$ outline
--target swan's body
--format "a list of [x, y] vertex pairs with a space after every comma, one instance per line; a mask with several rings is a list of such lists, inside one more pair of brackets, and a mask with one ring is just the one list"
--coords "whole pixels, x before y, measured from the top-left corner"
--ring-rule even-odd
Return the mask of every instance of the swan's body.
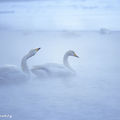
[[75, 53], [75, 52], [70, 50], [66, 52], [63, 58], [63, 65], [55, 63], [49, 63], [42, 65], [37, 66], [33, 66], [32, 70], [31, 70], [36, 76], [41, 77], [43, 76], [50, 77], [48, 76], [53, 77], [67, 77], [75, 74], [75, 72], [71, 67], [69, 64], [68, 60], [69, 56], [73, 56], [78, 57]]
[[38, 49], [34, 49], [29, 52], [29, 53], [24, 56], [21, 62], [21, 68], [23, 69], [20, 69], [16, 66], [12, 65], [6, 65], [2, 67], [0, 67], [0, 82], [4, 82], [7, 81], [11, 82], [17, 80], [15, 81], [20, 81], [21, 79], [21, 81], [26, 79], [29, 78], [30, 73], [29, 70], [27, 63], [27, 60], [36, 54], [37, 52], [40, 48], [36, 48]]
[[6, 83], [18, 82], [16, 83], [21, 82], [25, 80], [28, 79], [29, 76], [27, 75], [23, 72], [21, 71], [23, 70], [18, 69], [17, 66], [11, 65], [6, 65], [2, 67], [0, 67], [0, 84], [8, 82]]

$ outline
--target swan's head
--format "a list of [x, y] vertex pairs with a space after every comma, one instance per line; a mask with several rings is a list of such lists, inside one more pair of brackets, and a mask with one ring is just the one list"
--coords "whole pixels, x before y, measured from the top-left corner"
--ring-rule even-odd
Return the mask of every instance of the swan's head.
[[38, 48], [30, 50], [28, 54], [31, 56], [34, 56], [40, 49], [41, 48]]
[[66, 53], [70, 56], [73, 56], [79, 58], [79, 56], [72, 50], [70, 50]]

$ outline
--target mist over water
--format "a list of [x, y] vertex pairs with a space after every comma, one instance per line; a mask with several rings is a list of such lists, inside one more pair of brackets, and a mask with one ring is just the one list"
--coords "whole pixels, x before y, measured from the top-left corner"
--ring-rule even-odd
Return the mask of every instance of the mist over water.
[[[63, 64], [63, 56], [67, 50], [74, 50], [79, 57], [79, 59], [72, 57], [69, 58], [69, 62], [72, 68], [76, 71], [77, 75], [72, 77], [66, 78], [62, 77], [54, 78], [38, 78], [32, 74], [30, 79], [24, 80], [23, 78], [19, 83], [19, 76], [11, 81], [7, 80], [8, 81], [0, 81], [0, 115], [8, 114], [12, 116], [12, 120], [81, 120], [119, 120], [120, 118], [119, 111], [120, 113], [120, 102], [119, 104], [120, 97], [119, 92], [120, 88], [119, 83], [120, 85], [120, 57], [119, 53], [120, 49], [120, 31], [112, 31], [115, 29], [116, 30], [120, 27], [118, 22], [111, 24], [111, 20], [106, 22], [106, 17], [101, 23], [106, 26], [97, 26], [95, 22], [92, 28], [89, 23], [85, 21], [88, 25], [86, 28], [82, 23], [77, 21], [81, 17], [77, 14], [75, 18], [72, 19], [67, 19], [73, 17], [77, 13], [72, 9], [76, 6], [69, 7], [75, 2], [60, 2], [62, 4], [57, 4], [58, 1], [36, 2], [23, 2], [17, 3], [13, 2], [7, 3], [0, 3], [0, 24], [0, 56], [1, 54], [0, 66], [11, 65], [16, 65], [20, 71], [21, 69], [21, 60], [26, 53], [31, 49], [41, 47], [40, 51], [34, 56], [28, 60], [28, 65], [31, 70], [33, 65], [41, 65], [47, 63], [54, 63]], [[100, 13], [101, 9], [94, 7], [89, 7], [90, 11], [98, 10], [96, 14]], [[117, 10], [119, 11], [116, 3], [111, 7], [117, 9], [111, 10], [113, 14]], [[85, 29], [88, 27], [88, 31], [80, 31], [80, 27]], [[78, 7], [76, 11], [82, 10], [84, 14], [83, 8]], [[109, 28], [107, 29], [103, 29], [100, 31], [97, 30], [102, 27]], [[82, 1], [79, 2], [86, 5], [88, 1], [86, 1], [86, 4]], [[64, 13], [60, 12], [62, 6]], [[92, 19], [94, 18], [98, 21], [98, 18], [94, 16]], [[87, 10], [85, 10], [86, 16], [88, 15]], [[89, 31], [91, 29], [98, 29], [93, 31]], [[70, 16], [68, 18], [64, 16], [66, 15]], [[98, 3], [94, 1], [94, 5]], [[11, 73], [7, 73], [6, 76], [10, 74]], [[106, 0], [105, 4], [106, 6], [107, 2]], [[109, 3], [109, 6], [113, 5]], [[102, 8], [103, 4], [100, 4]], [[51, 17], [52, 14], [55, 17]], [[10, 119], [9, 117], [4, 119]], [[106, 13], [106, 7], [105, 10], [105, 15]], [[59, 17], [61, 19], [59, 22]], [[56, 9], [57, 13], [55, 14]], [[117, 18], [119, 19], [119, 15]]]
[[[10, 32], [0, 31], [3, 40], [2, 42], [0, 54], [2, 55], [1, 61], [1, 65], [4, 66], [4, 64], [12, 64], [17, 65], [20, 69], [20, 64], [22, 56], [32, 48], [41, 47], [42, 49], [32, 58], [27, 62], [30, 68], [34, 65], [38, 65], [46, 63], [51, 62], [62, 64], [63, 55], [67, 50], [72, 49], [81, 57], [78, 59], [70, 57], [69, 61], [71, 65], [77, 73], [77, 76], [70, 78], [47, 78], [49, 79], [39, 78], [39, 79], [34, 76], [33, 78], [26, 81], [18, 82], [14, 82], [14, 80], [10, 83], [5, 83], [0, 85], [0, 97], [1, 95], [0, 104], [0, 114], [10, 114], [13, 116], [12, 120], [31, 119], [29, 120], [37, 119], [41, 119], [45, 120], [49, 119], [66, 120], [70, 120], [74, 119], [76, 120], [81, 119], [86, 120], [93, 119], [97, 120], [104, 119], [108, 119], [110, 120], [119, 118], [119, 103], [120, 95], [118, 94], [120, 81], [119, 83], [120, 76], [119, 74], [120, 70], [120, 66], [119, 62], [120, 58], [119, 53], [119, 32], [113, 32], [107, 35], [108, 34], [103, 35], [98, 32], [35, 32], [28, 32], [14, 31]], [[7, 49], [5, 50], [5, 45], [7, 45]], [[10, 41], [9, 45], [5, 44]], [[4, 49], [4, 54], [2, 50]]]

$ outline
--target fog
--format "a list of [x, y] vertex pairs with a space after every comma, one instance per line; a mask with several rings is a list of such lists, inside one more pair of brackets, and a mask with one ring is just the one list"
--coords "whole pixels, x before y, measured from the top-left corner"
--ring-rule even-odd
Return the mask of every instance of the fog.
[[2, 26], [2, 28], [6, 28], [6, 27], [10, 29], [25, 30], [23, 29], [30, 30], [98, 30], [103, 27], [106, 28], [114, 30], [120, 30], [120, 22], [119, 24], [120, 18], [120, 8], [119, 6], [120, 2], [117, 0], [93, 0], [92, 2], [89, 0], [61, 0], [62, 1], [54, 0], [47, 0], [43, 1], [43, 0], [32, 1], [26, 2], [29, 0], [22, 1], [20, 2], [20, 0], [14, 0], [19, 2], [14, 2], [10, 0], [12, 2], [0, 2], [0, 26]]
[[[32, 49], [40, 47], [41, 48], [35, 56], [28, 60], [28, 65], [30, 69], [35, 65], [41, 65], [47, 63], [53, 63], [63, 64], [63, 56], [67, 50], [74, 50], [79, 57], [79, 58], [70, 57], [69, 62], [72, 68], [76, 71], [77, 75], [72, 77], [64, 78], [59, 77], [57, 78], [38, 78], [32, 74], [31, 78], [25, 80], [20, 78], [18, 81], [19, 76], [11, 81], [8, 79], [4, 81], [0, 80], [0, 115], [12, 115], [12, 118], [4, 118], [2, 119], [23, 120], [93, 120], [120, 120], [120, 102], [119, 104], [120, 96], [119, 92], [120, 88], [120, 62], [120, 57], [119, 53], [120, 49], [119, 15], [119, 9], [117, 6], [118, 1], [112, 2], [104, 2], [98, 6], [99, 1], [95, 1], [92, 3], [88, 0], [82, 0], [80, 1], [55, 1], [15, 2], [0, 2], [0, 56], [1, 54], [0, 66], [11, 65], [16, 65], [21, 71], [21, 60], [25, 54]], [[109, 9], [104, 6], [109, 6]], [[7, 75], [12, 73], [7, 73]]]

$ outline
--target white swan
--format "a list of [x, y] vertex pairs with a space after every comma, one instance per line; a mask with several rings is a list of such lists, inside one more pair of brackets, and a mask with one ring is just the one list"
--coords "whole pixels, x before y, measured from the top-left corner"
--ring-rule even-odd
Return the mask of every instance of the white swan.
[[37, 66], [33, 66], [32, 70], [31, 68], [32, 74], [33, 72], [36, 76], [41, 77], [50, 77], [48, 76], [57, 77], [67, 77], [71, 75], [75, 74], [75, 72], [70, 66], [68, 60], [69, 56], [73, 56], [79, 58], [74, 51], [70, 50], [66, 52], [63, 58], [63, 65], [58, 64], [54, 63], [49, 63], [42, 65]]
[[28, 52], [28, 54], [27, 54], [22, 58], [21, 65], [22, 70], [18, 69], [17, 66], [12, 65], [8, 65], [1, 67], [0, 68], [0, 82], [8, 81], [11, 82], [16, 80], [20, 81], [19, 80], [23, 81], [21, 80], [28, 78], [30, 72], [27, 64], [27, 60], [36, 54], [40, 49], [41, 48], [35, 48], [37, 49], [33, 49]]

